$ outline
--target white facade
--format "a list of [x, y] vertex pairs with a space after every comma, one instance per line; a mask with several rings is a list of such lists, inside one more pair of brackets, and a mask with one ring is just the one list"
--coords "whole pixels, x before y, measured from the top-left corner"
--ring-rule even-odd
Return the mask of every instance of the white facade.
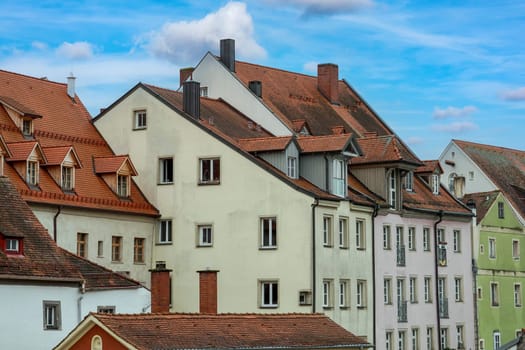
[[[138, 313], [143, 312], [143, 308], [148, 306], [150, 297], [149, 291], [144, 288], [117, 290], [110, 290], [102, 292], [90, 292], [82, 293], [78, 284], [66, 283], [61, 285], [22, 283], [18, 284], [9, 283], [0, 285], [0, 306], [2, 313], [0, 320], [1, 336], [0, 345], [1, 349], [23, 349], [46, 350], [51, 349], [63, 339], [89, 312], [96, 312], [98, 306], [114, 305], [119, 312]], [[59, 329], [44, 329], [44, 302], [58, 302], [60, 311], [59, 318]]]
[[[172, 269], [172, 310], [178, 312], [197, 312], [199, 308], [199, 270], [218, 270], [218, 312], [312, 312], [324, 312], [355, 334], [372, 338], [372, 291], [371, 208], [351, 207], [348, 201], [316, 201], [313, 195], [301, 190], [260, 166], [247, 155], [223, 142], [173, 110], [139, 86], [97, 120], [95, 124], [116, 153], [130, 154], [140, 175], [135, 180], [146, 196], [162, 213], [161, 220], [172, 220], [172, 242], [160, 244], [158, 232], [153, 261], [166, 261], [167, 268]], [[357, 249], [352, 238], [348, 247], [340, 248], [337, 242], [337, 226], [340, 218], [347, 219], [348, 237], [354, 236], [356, 220], [363, 221], [363, 249]], [[201, 158], [220, 158], [220, 184], [208, 185], [199, 184], [199, 162]], [[270, 249], [261, 248], [261, 221], [266, 217], [277, 221], [277, 245]], [[278, 306], [261, 307], [261, 285], [265, 282], [278, 283]], [[173, 158], [173, 183], [159, 184], [159, 158]], [[146, 109], [148, 116], [147, 129], [131, 130], [133, 110]], [[333, 241], [330, 248], [323, 245], [323, 217], [331, 217]], [[205, 246], [198, 244], [199, 225], [207, 225], [212, 227], [212, 243]], [[356, 296], [358, 281], [368, 281], [364, 292], [369, 303], [358, 309]], [[332, 281], [331, 302], [323, 308], [322, 281]], [[339, 306], [338, 289], [341, 281], [347, 283], [348, 305]], [[300, 304], [299, 297], [302, 291], [311, 296], [304, 304]], [[315, 259], [315, 292], [312, 280]], [[313, 239], [312, 224], [315, 219], [315, 239]], [[314, 257], [313, 240], [316, 247]]]

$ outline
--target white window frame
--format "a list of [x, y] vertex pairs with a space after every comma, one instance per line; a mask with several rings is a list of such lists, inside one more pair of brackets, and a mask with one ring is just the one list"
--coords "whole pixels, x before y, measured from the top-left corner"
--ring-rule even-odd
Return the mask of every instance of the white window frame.
[[439, 194], [440, 182], [440, 176], [437, 174], [433, 174], [432, 177], [432, 190], [433, 194], [437, 195]]
[[416, 228], [413, 226], [409, 227], [408, 228], [408, 250], [413, 251], [417, 250], [416, 249]]
[[117, 193], [119, 197], [123, 197], [124, 198], [129, 197], [130, 191], [129, 192], [130, 186], [130, 176], [128, 175], [117, 174]]
[[462, 325], [456, 325], [456, 335], [457, 349], [463, 349], [465, 348], [464, 339], [464, 326]]
[[61, 166], [61, 188], [66, 191], [71, 191], [74, 189], [75, 183], [75, 176], [74, 167], [70, 166]]
[[25, 136], [32, 136], [33, 132], [33, 120], [28, 118], [23, 118], [22, 121], [22, 128], [21, 126], [22, 134]]
[[[260, 249], [273, 249], [277, 248], [277, 241], [278, 235], [277, 237], [278, 232], [277, 219], [274, 215], [269, 217], [260, 217]], [[268, 239], [266, 240], [264, 235], [267, 235]]]
[[512, 241], [512, 254], [513, 260], [520, 260], [520, 240], [514, 239]]
[[500, 219], [504, 219], [505, 215], [504, 214], [504, 203], [501, 201], [499, 201], [498, 204], [498, 218]]
[[409, 293], [410, 303], [416, 303], [418, 302], [417, 293], [417, 277], [410, 277], [409, 280]]
[[393, 169], [389, 172], [387, 181], [388, 191], [388, 202], [391, 208], [396, 209], [397, 209], [397, 173], [395, 169]]
[[392, 345], [393, 336], [393, 332], [389, 330], [385, 332], [385, 350], [393, 350]]
[[432, 303], [432, 281], [431, 277], [427, 276], [425, 277], [424, 278], [424, 302], [427, 303]]
[[366, 282], [365, 280], [358, 280], [356, 286], [357, 286], [356, 295], [356, 306], [359, 308], [366, 308], [367, 305], [366, 300], [367, 295], [365, 294], [367, 293]]
[[333, 244], [333, 223], [332, 216], [325, 216], [327, 215], [323, 216], [323, 246], [327, 247], [331, 247]]
[[460, 277], [455, 277], [454, 279], [455, 297], [455, 301], [458, 302], [462, 302], [463, 300], [463, 279]]
[[350, 284], [348, 279], [341, 279], [339, 282], [339, 307], [342, 308], [348, 308], [349, 306], [349, 302], [348, 298], [349, 294], [348, 292], [349, 288], [349, 284]]
[[38, 161], [28, 160], [26, 164], [27, 169], [26, 174], [26, 180], [28, 184], [32, 185], [37, 186], [39, 182], [39, 163]]
[[172, 237], [173, 229], [173, 224], [172, 219], [161, 219], [159, 223], [158, 240], [158, 244], [170, 244], [172, 243], [173, 235]]
[[197, 240], [197, 242], [199, 247], [209, 247], [213, 246], [213, 226], [210, 224], [204, 224], [200, 225], [197, 225], [198, 242]]
[[[213, 185], [220, 184], [221, 179], [220, 158], [218, 157], [212, 157], [210, 158], [199, 158], [199, 184], [211, 184]], [[216, 173], [215, 171], [218, 166], [218, 170], [219, 169], [217, 174], [219, 178], [215, 178]], [[204, 170], [209, 168], [208, 173]]]
[[430, 252], [431, 250], [431, 241], [430, 228], [426, 227], [424, 227], [423, 230], [423, 250], [427, 252]]
[[398, 333], [398, 345], [397, 350], [405, 350], [406, 348], [406, 331], [404, 330], [399, 330]]
[[333, 294], [332, 296], [333, 290], [333, 280], [329, 279], [325, 279], [323, 280], [322, 289], [322, 307], [325, 308], [331, 308], [333, 305]]
[[405, 189], [410, 192], [414, 191], [413, 190], [413, 173], [412, 171], [408, 171], [405, 176]]
[[514, 286], [513, 295], [514, 293], [514, 306], [517, 307], [522, 307], [522, 299], [521, 284], [519, 283], [515, 283]]
[[367, 249], [366, 248], [366, 241], [365, 224], [365, 220], [363, 219], [356, 219], [356, 232], [355, 236], [356, 240], [356, 249], [361, 250]]
[[416, 327], [411, 329], [411, 340], [412, 350], [418, 350], [420, 349], [419, 332], [419, 328]]
[[496, 259], [497, 255], [496, 250], [496, 238], [490, 237], [489, 236], [488, 241], [489, 259]]
[[426, 330], [426, 346], [427, 350], [432, 350], [433, 348], [434, 336], [432, 327], [427, 327]]
[[391, 226], [389, 225], [383, 225], [383, 249], [386, 250], [390, 250], [391, 248]]
[[104, 249], [103, 250], [104, 245], [103, 244], [103, 240], [98, 240], [97, 245], [97, 257], [103, 257], [103, 253]]
[[173, 184], [174, 180], [174, 161], [173, 157], [161, 157], [163, 158], [159, 158], [159, 184]]
[[501, 333], [499, 332], [493, 332], [493, 343], [494, 349], [498, 349], [501, 345]]
[[454, 229], [453, 232], [453, 251], [456, 253], [460, 253], [461, 251], [461, 231], [458, 229]]
[[390, 278], [384, 278], [383, 288], [384, 292], [384, 304], [387, 305], [391, 305], [392, 303], [392, 286], [391, 288], [392, 283], [392, 279]]
[[287, 162], [287, 173], [289, 177], [294, 179], [298, 178], [297, 165], [297, 157], [289, 156], [288, 155]]
[[332, 194], [342, 197], [346, 197], [346, 172], [345, 161], [340, 159], [333, 159], [332, 186]]
[[55, 301], [43, 300], [43, 330], [61, 330], [61, 301]]
[[146, 129], [147, 127], [147, 112], [144, 108], [140, 110], [135, 110], [134, 113], [134, 129], [137, 130]]
[[500, 302], [499, 301], [499, 286], [497, 282], [491, 282], [490, 285], [490, 305], [493, 307], [499, 307]]
[[279, 305], [279, 284], [277, 280], [259, 280], [260, 290], [260, 302], [259, 304], [260, 308], [277, 308]]
[[440, 339], [441, 349], [447, 349], [449, 344], [449, 339], [448, 328], [444, 327], [442, 328], [440, 328]]
[[340, 248], [345, 249], [349, 247], [348, 226], [348, 222], [349, 222], [348, 218], [344, 217], [340, 217], [339, 220], [338, 228], [339, 246]]

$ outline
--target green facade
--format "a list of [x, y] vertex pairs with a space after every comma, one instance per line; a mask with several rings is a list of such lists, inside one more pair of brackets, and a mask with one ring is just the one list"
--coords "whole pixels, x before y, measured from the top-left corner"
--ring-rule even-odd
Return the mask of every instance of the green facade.
[[[477, 306], [478, 310], [478, 338], [484, 340], [486, 350], [494, 349], [494, 332], [500, 332], [500, 346], [516, 338], [516, 332], [525, 326], [524, 292], [525, 288], [525, 235], [522, 225], [501, 193], [496, 198], [485, 215], [477, 226], [475, 233], [479, 235], [479, 245], [476, 252], [478, 271], [476, 282], [478, 290]], [[499, 217], [498, 203], [502, 203], [504, 218]], [[491, 249], [490, 240], [493, 240], [495, 249]], [[491, 251], [495, 252], [491, 258]], [[516, 301], [515, 291], [518, 295]]]

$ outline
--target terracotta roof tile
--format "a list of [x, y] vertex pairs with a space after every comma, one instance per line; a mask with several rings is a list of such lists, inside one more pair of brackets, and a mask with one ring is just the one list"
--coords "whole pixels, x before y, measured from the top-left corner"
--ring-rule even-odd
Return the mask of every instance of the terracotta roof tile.
[[362, 149], [363, 155], [352, 160], [352, 164], [365, 164], [376, 163], [399, 162], [409, 163], [415, 165], [420, 165], [421, 161], [394, 135], [385, 135], [387, 136], [367, 137], [358, 139], [358, 143]]
[[457, 140], [452, 141], [465, 152], [481, 169], [504, 194], [505, 196], [520, 213], [521, 217], [525, 217], [525, 151], [506, 148], [469, 142]]
[[288, 145], [292, 140], [291, 136], [286, 137], [274, 137], [256, 138], [242, 139], [238, 140], [240, 147], [244, 150], [248, 152], [276, 151], [280, 151], [285, 150]]
[[38, 114], [31, 109], [25, 106], [14, 99], [6, 96], [0, 96], [0, 103], [15, 110], [24, 116], [26, 116], [34, 118], [42, 118], [42, 116]]
[[[128, 156], [120, 156], [115, 155], [115, 156], [94, 157], [94, 162], [95, 168], [94, 166], [95, 173], [99, 174], [108, 173], [116, 173], [128, 162], [132, 167], [134, 169], [132, 165], [130, 160]], [[137, 172], [134, 170], [132, 175], [137, 175]]]
[[423, 165], [418, 167], [415, 171], [417, 173], [438, 173], [442, 175], [443, 171], [440, 165], [439, 160], [423, 160]]
[[332, 135], [320, 136], [301, 136], [296, 139], [298, 143], [302, 152], [305, 153], [328, 152], [338, 152], [346, 151], [346, 149], [349, 145], [352, 139], [352, 134], [342, 134], [336, 135], [330, 134]]
[[[91, 122], [91, 117], [77, 95], [74, 99], [67, 95], [67, 85], [0, 70], [0, 95], [12, 99], [43, 118], [33, 120], [35, 141], [43, 148], [58, 147], [73, 147], [83, 167], [75, 170], [75, 195], [65, 194], [43, 167], [40, 170], [39, 191], [31, 191], [17, 173], [8, 165], [5, 170], [26, 201], [50, 204], [57, 204], [75, 206], [86, 208], [126, 212], [142, 215], [158, 216], [158, 210], [150, 204], [132, 180], [130, 189], [131, 197], [127, 199], [120, 199], [94, 171], [94, 157], [113, 157], [114, 154]], [[6, 143], [13, 144], [27, 142], [6, 112], [4, 105], [0, 104], [0, 134]]]
[[496, 191], [485, 192], [481, 192], [470, 194], [465, 194], [461, 201], [467, 205], [470, 201], [474, 203], [476, 208], [476, 220], [478, 225], [493, 204], [500, 192], [500, 191], [496, 190]]
[[9, 161], [26, 161], [35, 148], [39, 148], [38, 142], [34, 141], [23, 141], [25, 142], [20, 142], [6, 143], [9, 149], [11, 154]]
[[42, 149], [46, 158], [46, 165], [61, 165], [68, 154], [71, 151], [76, 159], [77, 165], [79, 168], [81, 165], [77, 155], [72, 146], [57, 146], [53, 147], [46, 147]]
[[91, 314], [118, 336], [142, 350], [164, 349], [232, 349], [269, 348], [315, 348], [368, 347], [372, 346], [363, 339], [347, 331], [324, 315], [318, 314], [220, 314], [216, 315], [202, 314], [175, 314], [151, 314], [127, 315]]

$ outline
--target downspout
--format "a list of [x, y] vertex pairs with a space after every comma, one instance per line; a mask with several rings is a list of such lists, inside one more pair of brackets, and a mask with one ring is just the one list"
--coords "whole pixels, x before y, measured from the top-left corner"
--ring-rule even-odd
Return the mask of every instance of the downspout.
[[375, 203], [374, 210], [372, 216], [372, 284], [373, 294], [372, 294], [374, 309], [372, 314], [373, 330], [373, 343], [375, 347], [376, 341], [376, 286], [376, 282], [375, 277], [376, 279], [375, 256], [375, 218], [377, 217], [379, 209], [379, 204]]
[[315, 197], [315, 202], [311, 204], [312, 216], [312, 313], [316, 313], [316, 233], [315, 226], [316, 228], [315, 211], [316, 208], [319, 204], [319, 199]]
[[[77, 314], [78, 322], [79, 324], [82, 320], [82, 304], [83, 296], [80, 296], [77, 300]], [[81, 284], [81, 289], [80, 287], [81, 294], [84, 294], [85, 292], [85, 281], [82, 281]]]
[[53, 238], [56, 243], [57, 241], [57, 219], [61, 212], [61, 208], [63, 208], [59, 205], [58, 207], [57, 205], [57, 211], [53, 218]]
[[439, 218], [434, 224], [434, 255], [435, 259], [434, 263], [435, 283], [435, 293], [437, 322], [436, 327], [437, 325], [437, 334], [436, 338], [438, 343], [438, 349], [443, 350], [441, 347], [441, 342], [440, 338], [441, 334], [440, 309], [439, 290], [438, 289], [439, 285], [438, 264], [438, 248], [439, 244], [438, 239], [437, 228], [438, 224], [442, 222], [443, 216], [443, 209], [438, 212]]

